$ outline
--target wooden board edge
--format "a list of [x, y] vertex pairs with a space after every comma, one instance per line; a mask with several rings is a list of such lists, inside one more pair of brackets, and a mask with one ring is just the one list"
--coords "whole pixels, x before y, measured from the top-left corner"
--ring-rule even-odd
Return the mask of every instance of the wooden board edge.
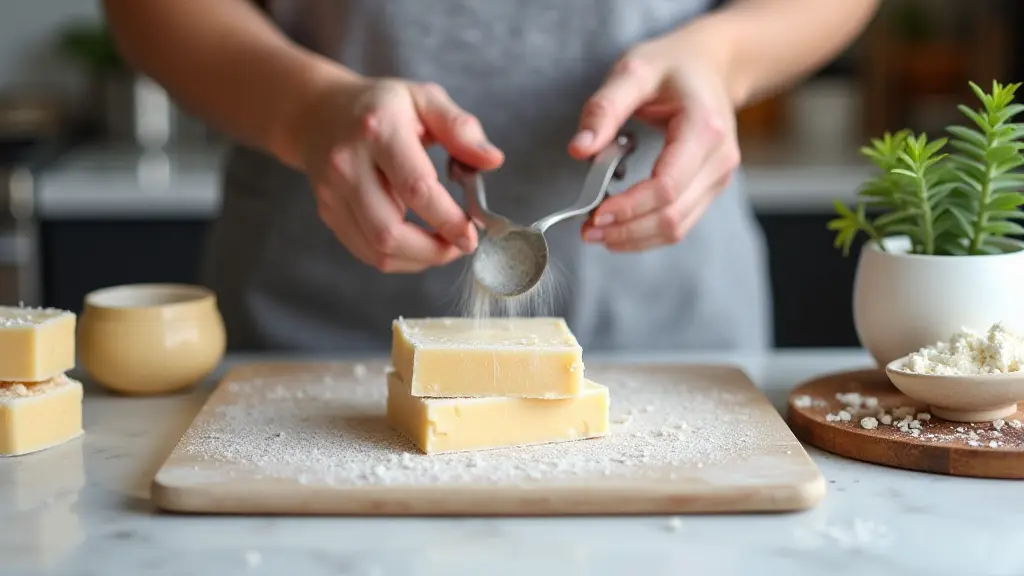
[[[804, 388], [821, 381], [845, 376], [852, 380], [878, 376], [885, 371], [878, 367], [829, 373], [801, 382], [792, 389], [787, 396], [785, 420], [796, 437], [802, 442], [829, 453], [853, 460], [905, 471], [953, 476], [1000, 480], [1024, 480], [1024, 466], [1004, 465], [1010, 459], [1013, 465], [1023, 457], [1017, 453], [1010, 454], [980, 447], [958, 447], [958, 452], [947, 447], [909, 439], [903, 440], [882, 436], [836, 423], [823, 422], [808, 410], [795, 406], [795, 398], [804, 395]], [[922, 457], [905, 460], [897, 463], [884, 456], [885, 451], [899, 452], [911, 445], [924, 453]], [[876, 449], [866, 452], [853, 450], [850, 444], [840, 441], [843, 437], [852, 438], [858, 437], [870, 439]], [[962, 462], [962, 455], [969, 452], [974, 461], [992, 462], [996, 464], [981, 471]], [[827, 431], [827, 438], [813, 432], [815, 428]]]
[[[251, 498], [233, 499], [234, 492], [208, 486], [204, 491], [192, 491], [189, 485], [173, 485], [156, 478], [151, 486], [151, 500], [158, 509], [171, 513], [228, 515], [359, 516], [492, 516], [511, 517], [673, 515], [718, 515], [796, 513], [808, 510], [820, 503], [827, 491], [825, 479], [818, 472], [800, 484], [753, 486], [739, 492], [725, 493], [706, 492], [698, 495], [678, 493], [667, 490], [638, 494], [646, 489], [636, 487], [615, 491], [589, 489], [585, 494], [573, 485], [554, 490], [547, 488], [535, 495], [523, 495], [519, 489], [508, 488], [516, 497], [494, 498], [494, 489], [467, 490], [463, 487], [425, 492], [413, 489], [396, 498], [394, 488], [378, 489], [343, 489], [323, 487], [322, 492], [334, 492], [333, 498], [323, 499], [314, 510], [294, 499], [260, 499], [255, 507]], [[313, 500], [306, 493], [300, 500]]]

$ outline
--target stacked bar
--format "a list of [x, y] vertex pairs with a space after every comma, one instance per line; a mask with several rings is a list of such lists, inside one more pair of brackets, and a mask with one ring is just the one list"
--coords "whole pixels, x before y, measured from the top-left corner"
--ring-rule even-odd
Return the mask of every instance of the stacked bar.
[[0, 456], [14, 456], [41, 450], [64, 443], [82, 433], [82, 402], [83, 392], [81, 383], [66, 376], [65, 372], [74, 368], [76, 315], [68, 311], [50, 308], [35, 308], [0, 306]]
[[451, 318], [399, 319], [393, 322], [392, 370], [388, 375], [387, 415], [390, 423], [427, 454], [489, 449], [591, 438], [606, 435], [608, 428], [609, 392], [606, 387], [585, 379], [582, 349], [562, 318], [510, 318], [476, 319]]

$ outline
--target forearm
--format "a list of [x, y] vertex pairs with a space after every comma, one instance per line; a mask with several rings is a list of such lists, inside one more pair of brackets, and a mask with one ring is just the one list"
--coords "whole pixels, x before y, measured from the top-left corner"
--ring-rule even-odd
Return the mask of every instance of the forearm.
[[832, 60], [862, 32], [876, 11], [881, 0], [733, 0], [721, 9], [707, 15], [673, 33], [691, 49], [698, 49], [708, 54], [724, 73], [728, 90], [736, 106], [741, 107], [765, 95], [781, 89]]
[[300, 155], [293, 129], [304, 106], [326, 86], [359, 79], [354, 73], [293, 43], [276, 29], [251, 3], [241, 0], [208, 0], [200, 2], [183, 2], [179, 0], [104, 0], [107, 18], [120, 51], [131, 66], [161, 83], [182, 107], [201, 117], [241, 142], [266, 150], [293, 167], [301, 167]]

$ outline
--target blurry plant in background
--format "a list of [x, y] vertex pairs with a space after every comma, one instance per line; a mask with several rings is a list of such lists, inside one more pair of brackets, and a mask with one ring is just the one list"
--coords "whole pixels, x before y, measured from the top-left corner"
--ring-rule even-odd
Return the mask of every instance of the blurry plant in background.
[[122, 73], [126, 72], [126, 67], [104, 23], [84, 22], [76, 22], [66, 27], [60, 36], [59, 45], [63, 53], [73, 60], [78, 61], [95, 74], [114, 73]]
[[[1008, 250], [1007, 243], [998, 241], [1003, 237], [1024, 235], [1024, 227], [1013, 220], [1024, 219], [1020, 206], [1024, 204], [1024, 174], [1015, 171], [1024, 165], [1024, 124], [1013, 122], [1013, 118], [1024, 110], [1024, 106], [1013, 101], [1020, 83], [1005, 85], [993, 81], [991, 94], [970, 82], [971, 88], [982, 104], [977, 110], [961, 105], [957, 108], [974, 126], [951, 126], [946, 129], [952, 138], [929, 139], [926, 134], [915, 135], [907, 129], [875, 139], [861, 151], [880, 169], [880, 173], [866, 183], [858, 193], [863, 200], [854, 210], [836, 201], [837, 218], [829, 222], [828, 228], [836, 232], [835, 245], [848, 254], [854, 239], [863, 232], [883, 250], [882, 238], [904, 234], [911, 239], [911, 253], [931, 255], [978, 255], [1002, 253]], [[881, 215], [872, 218], [867, 215], [868, 208], [882, 211]], [[947, 142], [954, 152], [945, 153]]]

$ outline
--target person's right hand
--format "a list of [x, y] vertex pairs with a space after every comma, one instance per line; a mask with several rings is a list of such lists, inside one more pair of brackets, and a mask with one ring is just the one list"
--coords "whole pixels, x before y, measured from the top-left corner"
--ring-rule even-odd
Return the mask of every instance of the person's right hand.
[[[475, 227], [441, 183], [425, 148], [435, 143], [443, 146], [452, 157], [481, 170], [491, 170], [503, 164], [504, 154], [488, 141], [478, 119], [456, 105], [440, 86], [384, 78], [340, 85], [322, 92], [303, 114], [298, 132], [302, 150], [302, 160], [316, 196], [319, 216], [342, 244], [359, 260], [381, 271], [392, 273], [413, 273], [450, 262], [476, 249], [477, 237]], [[432, 230], [428, 230], [404, 219], [408, 209], [418, 215]]]

